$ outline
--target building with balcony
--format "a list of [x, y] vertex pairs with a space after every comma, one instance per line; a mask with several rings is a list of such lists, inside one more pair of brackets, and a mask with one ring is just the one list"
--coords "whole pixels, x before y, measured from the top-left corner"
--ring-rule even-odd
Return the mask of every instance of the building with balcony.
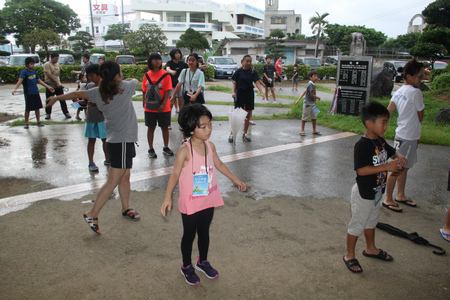
[[[263, 23], [264, 19], [264, 11], [256, 7], [244, 3], [222, 4], [209, 0], [131, 0], [131, 9], [136, 11], [136, 20], [131, 22], [131, 30], [138, 30], [139, 26], [146, 23], [151, 23], [155, 24], [161, 28], [167, 38], [167, 47], [174, 47], [182, 34], [190, 27], [203, 34], [210, 42], [228, 39], [248, 38], [257, 39], [264, 37]], [[144, 13], [156, 14], [156, 18], [149, 19], [145, 19]]]

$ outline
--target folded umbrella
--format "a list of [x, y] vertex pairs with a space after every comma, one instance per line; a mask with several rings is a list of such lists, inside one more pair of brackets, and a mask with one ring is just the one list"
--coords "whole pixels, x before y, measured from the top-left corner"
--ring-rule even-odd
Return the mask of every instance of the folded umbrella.
[[231, 131], [234, 137], [234, 145], [236, 142], [236, 138], [237, 140], [238, 133], [241, 128], [243, 123], [247, 116], [247, 112], [241, 108], [237, 107], [239, 108], [230, 108], [228, 115], [229, 117], [229, 122]]
[[421, 237], [415, 232], [409, 234], [406, 232], [400, 229], [388, 224], [379, 222], [376, 227], [385, 231], [393, 235], [408, 239], [412, 241], [417, 244], [422, 245], [433, 247], [440, 250], [440, 252], [436, 251], [432, 251], [434, 254], [441, 255], [446, 253], [445, 249], [442, 248], [438, 246], [432, 244], [427, 240]]

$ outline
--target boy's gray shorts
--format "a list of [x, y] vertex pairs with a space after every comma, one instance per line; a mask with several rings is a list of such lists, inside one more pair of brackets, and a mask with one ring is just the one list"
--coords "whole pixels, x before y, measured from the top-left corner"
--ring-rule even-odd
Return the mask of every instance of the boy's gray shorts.
[[417, 140], [404, 140], [396, 137], [394, 143], [394, 147], [398, 153], [402, 155], [407, 158], [408, 162], [405, 168], [411, 169], [413, 166], [417, 161]]
[[351, 206], [352, 218], [348, 226], [348, 233], [354, 236], [358, 236], [362, 235], [365, 229], [371, 229], [375, 228], [378, 222], [380, 209], [382, 202], [381, 197], [377, 204], [375, 204], [375, 200], [371, 200], [365, 199], [360, 196], [359, 191], [357, 184], [354, 184], [351, 195]]

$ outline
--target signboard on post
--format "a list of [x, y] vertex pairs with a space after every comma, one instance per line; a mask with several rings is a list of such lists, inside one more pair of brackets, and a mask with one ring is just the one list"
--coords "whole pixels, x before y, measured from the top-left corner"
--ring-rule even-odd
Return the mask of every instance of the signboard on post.
[[336, 112], [339, 113], [349, 115], [359, 115], [362, 107], [365, 103], [369, 102], [370, 88], [372, 69], [372, 57], [341, 57], [338, 62], [337, 77], [336, 83], [339, 93], [336, 105]]

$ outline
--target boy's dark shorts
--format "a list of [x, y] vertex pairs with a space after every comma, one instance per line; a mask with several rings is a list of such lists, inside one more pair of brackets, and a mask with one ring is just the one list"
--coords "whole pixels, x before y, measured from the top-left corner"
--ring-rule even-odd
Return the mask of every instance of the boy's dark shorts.
[[272, 78], [272, 82], [270, 82], [264, 77], [263, 81], [264, 85], [268, 88], [272, 88], [273, 86], [273, 80]]
[[159, 127], [166, 127], [170, 126], [171, 122], [171, 111], [165, 112], [149, 112], [145, 111], [145, 125], [148, 127], [153, 127], [157, 125], [157, 122]]
[[43, 108], [42, 102], [39, 94], [25, 94], [27, 93], [24, 94], [25, 98], [25, 111], [34, 111]]
[[132, 169], [132, 159], [136, 156], [135, 145], [134, 143], [110, 143], [106, 142], [106, 147], [109, 158], [111, 165], [111, 167], [119, 169]]
[[281, 76], [278, 76], [278, 74], [275, 78], [275, 82], [280, 82], [281, 84], [282, 80]]

